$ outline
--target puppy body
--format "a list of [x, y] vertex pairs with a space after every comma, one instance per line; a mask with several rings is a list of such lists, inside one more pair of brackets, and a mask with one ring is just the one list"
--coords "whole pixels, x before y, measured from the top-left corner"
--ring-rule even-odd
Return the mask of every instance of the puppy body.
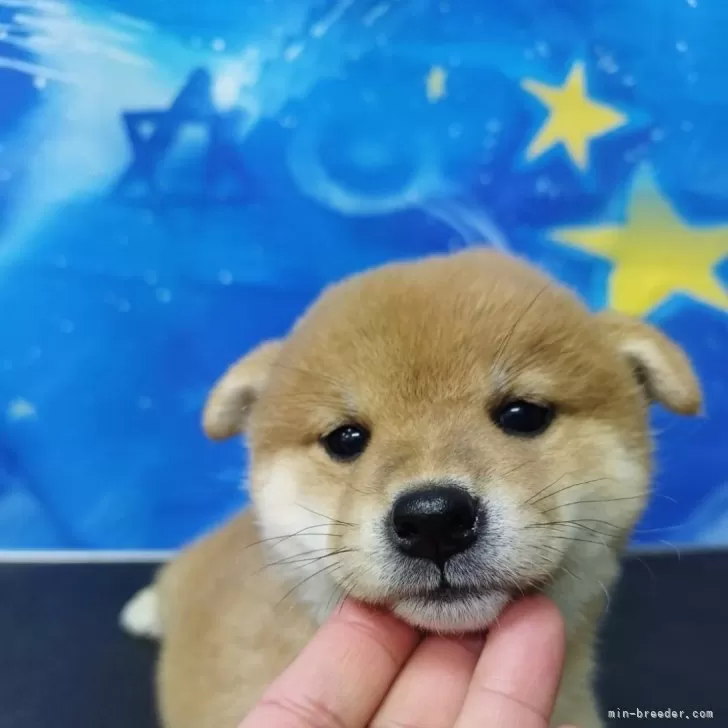
[[[205, 539], [191, 546], [163, 571], [156, 588], [160, 603], [164, 606], [162, 650], [157, 678], [159, 706], [164, 725], [173, 728], [235, 728], [260, 697], [266, 687], [295, 657], [313, 635], [318, 624], [306, 607], [292, 600], [285, 609], [281, 601], [290, 588], [260, 571], [266, 568], [263, 553], [254, 554], [250, 545], [260, 537], [249, 510], [238, 516]], [[604, 595], [601, 591], [583, 612], [580, 625], [573, 629], [567, 652], [567, 664], [552, 725], [564, 725], [566, 720], [586, 728], [602, 726], [592, 696], [592, 679], [594, 664], [594, 631], [603, 607]], [[331, 602], [331, 594], [321, 592], [322, 603]], [[235, 552], [249, 552], [245, 558], [230, 557]], [[556, 588], [556, 600], [561, 606], [564, 600]]]
[[270, 681], [283, 670], [310, 638], [316, 626], [309, 612], [294, 599], [281, 602], [288, 588], [266, 574], [264, 556], [259, 546], [250, 546], [260, 539], [251, 513], [247, 511], [188, 549], [162, 573], [157, 585], [164, 634], [158, 674], [159, 706], [164, 725], [174, 728], [235, 728]]
[[[567, 625], [567, 664], [553, 724], [601, 725], [592, 691], [595, 634], [608, 592], [618, 574], [618, 558], [647, 499], [651, 465], [647, 410], [653, 399], [683, 414], [696, 412], [700, 403], [699, 389], [686, 359], [673, 344], [647, 325], [611, 314], [592, 315], [569, 293], [519, 261], [483, 249], [452, 256], [390, 266], [351, 279], [328, 290], [282, 342], [269, 342], [233, 366], [215, 387], [205, 411], [205, 429], [217, 439], [245, 431], [249, 441], [251, 509], [184, 551], [160, 576], [154, 589], [162, 641], [158, 688], [166, 728], [235, 728], [271, 680], [290, 662], [341, 597], [350, 596], [390, 610], [417, 627], [436, 632], [457, 633], [487, 628], [509, 602], [534, 589], [548, 593], [560, 607]], [[405, 495], [445, 487], [465, 495], [477, 508], [470, 545], [446, 560], [413, 557], [392, 530], [393, 508]], [[340, 428], [353, 426], [366, 441], [362, 451], [344, 461], [328, 444]], [[150, 619], [127, 614], [127, 627]]]

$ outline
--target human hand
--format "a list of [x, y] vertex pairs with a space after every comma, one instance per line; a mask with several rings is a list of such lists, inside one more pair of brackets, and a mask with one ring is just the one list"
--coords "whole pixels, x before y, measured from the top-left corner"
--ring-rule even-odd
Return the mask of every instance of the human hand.
[[239, 728], [401, 728], [408, 725], [420, 728], [548, 728], [563, 666], [565, 642], [563, 621], [555, 606], [543, 596], [523, 599], [508, 608], [486, 638], [452, 638], [431, 636], [421, 639], [415, 631], [391, 616], [348, 601], [327, 622], [287, 670], [269, 688]]

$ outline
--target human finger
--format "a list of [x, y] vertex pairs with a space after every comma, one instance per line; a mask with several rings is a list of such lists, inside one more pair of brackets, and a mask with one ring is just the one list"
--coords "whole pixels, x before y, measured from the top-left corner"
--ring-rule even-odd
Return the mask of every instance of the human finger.
[[565, 637], [563, 620], [556, 606], [545, 597], [539, 596], [518, 601], [505, 611], [498, 624], [490, 633], [476, 669], [455, 728], [478, 728], [485, 726], [508, 728], [548, 728], [562, 672], [565, 648]]
[[398, 728], [405, 725], [421, 728], [451, 728], [460, 711], [485, 640], [485, 637], [454, 638], [442, 637], [429, 637], [419, 645], [398, 677], [371, 723], [370, 728]]
[[346, 602], [318, 632], [286, 671], [272, 683], [260, 701], [239, 728], [320, 728], [327, 725], [342, 728], [364, 728], [377, 709], [402, 666], [415, 648], [419, 639], [416, 632], [390, 615], [373, 610], [353, 602]]

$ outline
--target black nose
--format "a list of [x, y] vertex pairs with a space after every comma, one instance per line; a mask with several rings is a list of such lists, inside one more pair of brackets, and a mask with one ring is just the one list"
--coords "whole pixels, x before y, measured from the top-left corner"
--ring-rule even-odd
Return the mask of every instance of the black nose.
[[478, 502], [460, 487], [441, 486], [406, 492], [396, 500], [391, 511], [391, 527], [394, 540], [400, 550], [410, 556], [428, 559], [442, 565], [452, 556], [464, 551], [474, 543], [477, 537]]

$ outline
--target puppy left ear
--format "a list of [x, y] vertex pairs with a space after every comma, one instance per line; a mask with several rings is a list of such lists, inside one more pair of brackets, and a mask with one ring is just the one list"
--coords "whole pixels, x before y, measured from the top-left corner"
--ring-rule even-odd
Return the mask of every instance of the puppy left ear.
[[208, 437], [213, 440], [225, 440], [246, 430], [251, 410], [266, 385], [270, 371], [279, 355], [281, 345], [281, 341], [271, 340], [260, 345], [230, 367], [215, 384], [206, 402], [203, 414], [203, 428]]
[[599, 322], [619, 353], [629, 361], [650, 400], [661, 404], [671, 411], [685, 415], [697, 415], [702, 409], [702, 396], [699, 382], [690, 362], [682, 349], [657, 329], [641, 320], [613, 312], [605, 312], [597, 315]]

